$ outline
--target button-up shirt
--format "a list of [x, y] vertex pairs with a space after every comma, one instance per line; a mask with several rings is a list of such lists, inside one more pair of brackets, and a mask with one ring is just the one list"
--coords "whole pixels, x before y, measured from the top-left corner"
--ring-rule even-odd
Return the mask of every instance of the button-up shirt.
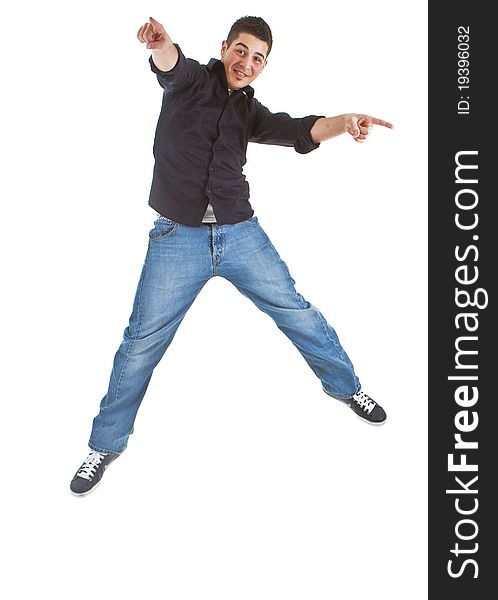
[[211, 204], [218, 224], [236, 223], [250, 218], [254, 213], [249, 202], [249, 186], [243, 173], [248, 141], [294, 147], [298, 153], [307, 153], [320, 146], [311, 139], [310, 130], [319, 116], [313, 115], [302, 118], [293, 118], [285, 113], [272, 113], [256, 99], [251, 85], [229, 93], [223, 62], [212, 58], [206, 66], [185, 57], [178, 45], [179, 58], [173, 69], [164, 73], [155, 66], [152, 55], [149, 59], [150, 66], [163, 90], [162, 105], [155, 134], [153, 150], [155, 161], [149, 203], [161, 215], [188, 226], [200, 226], [208, 204]]

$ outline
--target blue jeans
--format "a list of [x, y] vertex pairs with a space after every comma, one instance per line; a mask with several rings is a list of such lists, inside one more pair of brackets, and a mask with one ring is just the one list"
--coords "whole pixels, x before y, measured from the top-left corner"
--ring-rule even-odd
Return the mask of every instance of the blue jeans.
[[94, 418], [89, 448], [102, 452], [120, 453], [126, 448], [138, 410], [151, 378], [154, 369], [170, 344], [185, 314], [203, 287], [212, 277], [221, 276], [229, 281], [261, 310], [270, 316], [279, 328], [292, 342], [320, 380], [324, 391], [340, 400], [350, 398], [360, 387], [351, 362], [342, 347], [335, 332], [319, 311], [296, 291], [293, 280], [286, 265], [259, 224], [256, 216], [243, 222], [227, 225], [206, 224], [199, 227], [188, 227], [163, 218], [156, 220], [149, 234], [149, 245], [135, 297], [132, 314], [122, 342], [115, 356], [108, 390], [101, 402], [99, 414]]

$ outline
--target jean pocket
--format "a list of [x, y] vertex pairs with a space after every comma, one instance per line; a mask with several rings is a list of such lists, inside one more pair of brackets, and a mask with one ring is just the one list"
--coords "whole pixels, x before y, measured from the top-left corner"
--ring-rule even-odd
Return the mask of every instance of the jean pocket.
[[174, 233], [177, 228], [178, 224], [175, 222], [168, 219], [162, 217], [154, 222], [154, 227], [149, 233], [149, 241], [154, 242], [160, 241], [165, 238], [170, 236]]

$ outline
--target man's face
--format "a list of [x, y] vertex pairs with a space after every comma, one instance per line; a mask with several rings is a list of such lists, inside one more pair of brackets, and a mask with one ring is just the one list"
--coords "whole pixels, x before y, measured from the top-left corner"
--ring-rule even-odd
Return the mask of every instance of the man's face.
[[261, 72], [267, 63], [266, 58], [268, 51], [268, 47], [267, 43], [248, 33], [240, 33], [228, 48], [226, 40], [222, 43], [221, 54], [221, 61], [224, 65], [227, 80], [230, 89], [235, 90], [240, 89], [250, 84]]

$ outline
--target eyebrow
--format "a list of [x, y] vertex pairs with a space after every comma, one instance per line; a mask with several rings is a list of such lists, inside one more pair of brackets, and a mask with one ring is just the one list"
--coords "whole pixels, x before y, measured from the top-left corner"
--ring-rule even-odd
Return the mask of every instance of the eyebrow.
[[[236, 43], [236, 46], [242, 46], [247, 50], [249, 51], [250, 50], [248, 46], [245, 44], [241, 42]], [[260, 56], [264, 59], [265, 59], [265, 55], [259, 52], [256, 52], [254, 53]]]

